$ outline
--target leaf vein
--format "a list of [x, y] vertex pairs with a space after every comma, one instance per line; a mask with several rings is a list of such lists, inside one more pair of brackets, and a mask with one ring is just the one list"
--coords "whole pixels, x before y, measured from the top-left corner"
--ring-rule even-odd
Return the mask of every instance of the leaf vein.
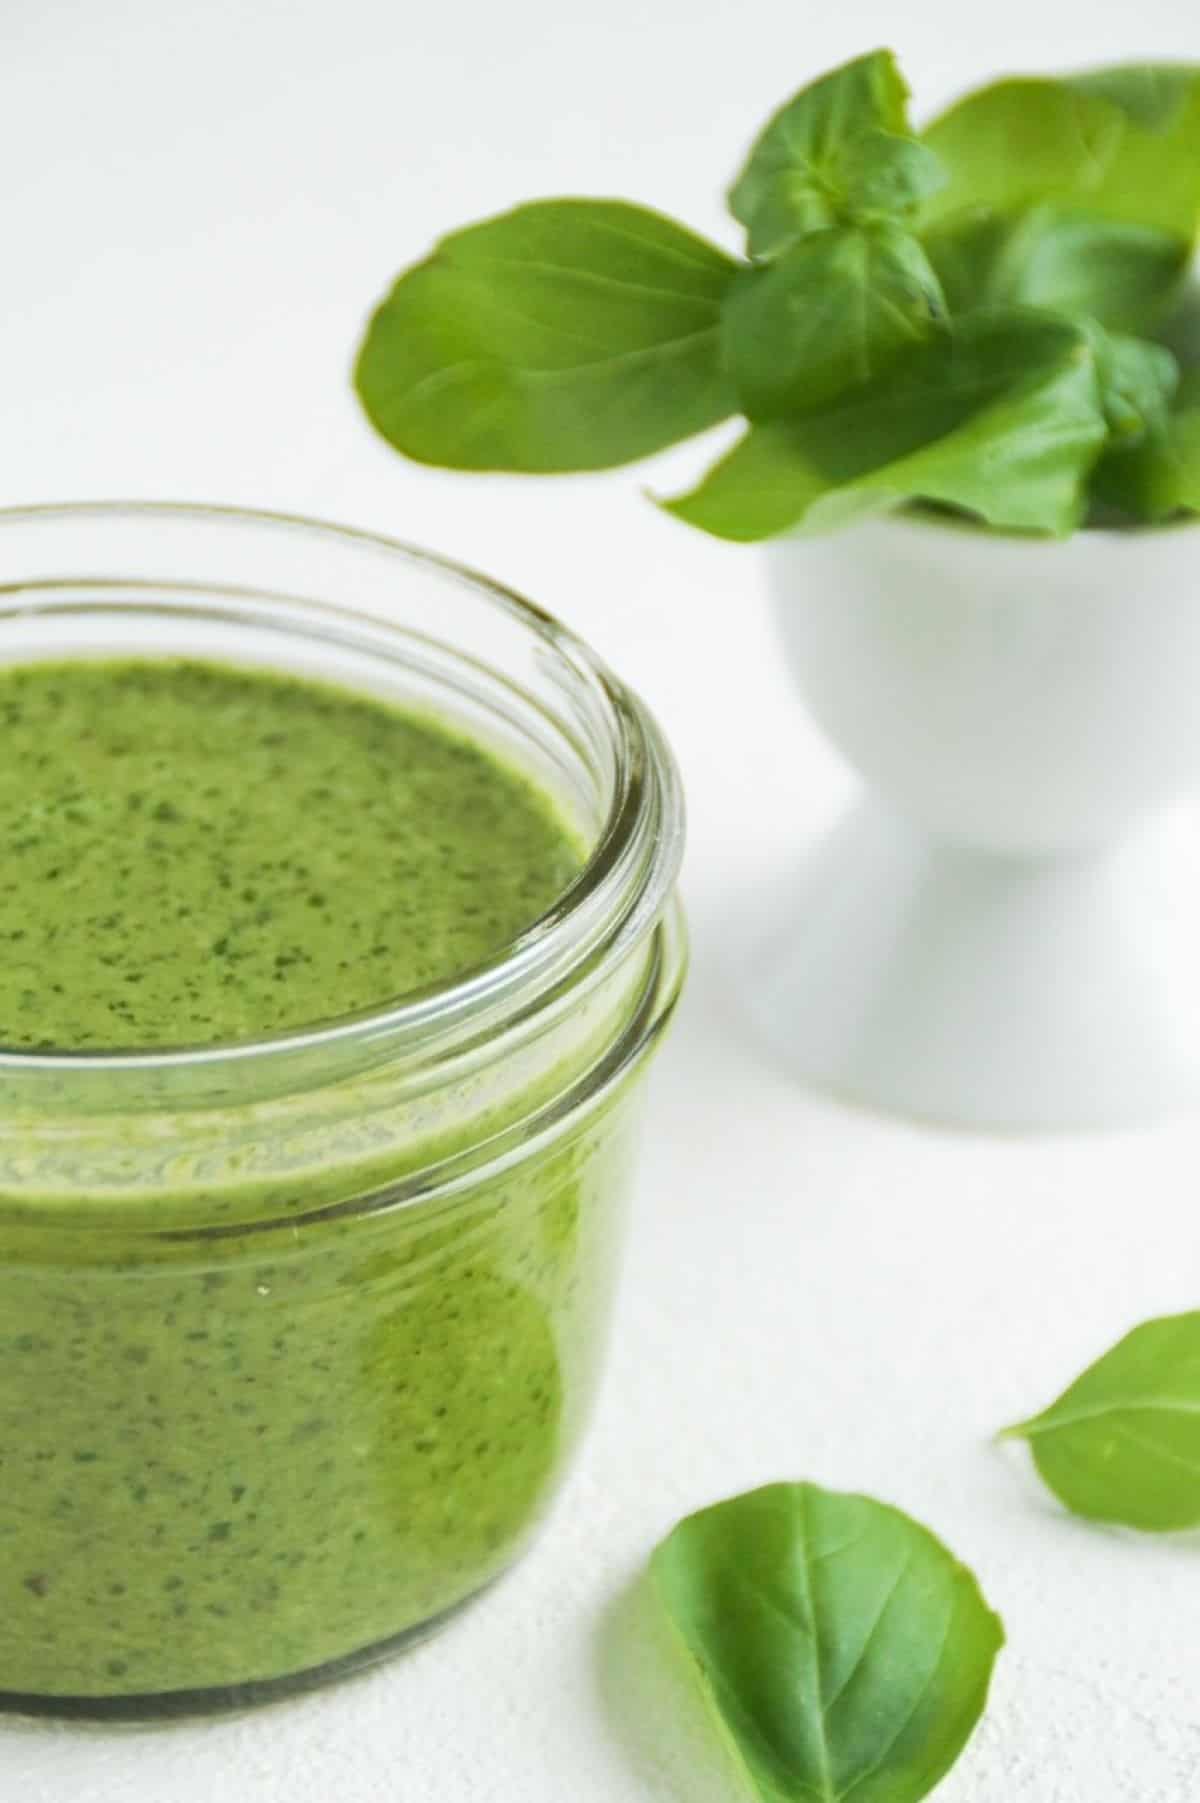
[[952, 1601], [942, 1632], [937, 1654], [915, 1699], [873, 1763], [858, 1775], [846, 1789], [838, 1794], [836, 1803], [847, 1803], [854, 1793], [883, 1767], [903, 1734], [907, 1731], [933, 1685], [949, 1648], [951, 1628], [956, 1610]]
[[657, 287], [649, 283], [630, 280], [569, 264], [560, 264], [543, 259], [493, 255], [473, 251], [468, 258], [449, 251], [442, 254], [444, 262], [468, 273], [489, 269], [514, 269], [543, 276], [564, 277], [593, 288], [612, 290], [627, 296], [687, 303], [717, 314], [720, 304], [718, 297], [687, 290]]
[[1200, 1416], [1200, 1401], [1194, 1402], [1170, 1399], [1137, 1397], [1102, 1403], [1089, 1407], [1077, 1408], [1057, 1414], [1051, 1411], [1023, 1425], [1019, 1431], [1027, 1437], [1031, 1438], [1125, 1413], [1134, 1413]]
[[1133, 1432], [1127, 1425], [1121, 1425], [1118, 1431], [1129, 1443], [1165, 1463], [1176, 1465], [1194, 1477], [1200, 1477], [1200, 1462], [1194, 1461], [1168, 1447], [1156, 1445], [1153, 1441]]
[[891, 1606], [912, 1564], [912, 1553], [906, 1550], [863, 1640], [858, 1653], [844, 1679], [823, 1705], [823, 1714], [828, 1717], [859, 1671], [884, 1617]]

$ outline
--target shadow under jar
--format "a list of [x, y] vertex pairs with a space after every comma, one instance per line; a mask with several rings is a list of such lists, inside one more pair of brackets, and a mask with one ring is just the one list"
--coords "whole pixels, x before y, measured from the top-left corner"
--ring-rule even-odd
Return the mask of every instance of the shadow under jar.
[[181, 657], [318, 679], [443, 720], [523, 773], [552, 801], [583, 847], [583, 867], [553, 907], [494, 958], [442, 987], [265, 1040], [150, 1052], [0, 1052], [0, 1707], [55, 1714], [142, 1716], [238, 1706], [294, 1690], [382, 1657], [451, 1615], [512, 1564], [541, 1520], [587, 1419], [602, 1359], [621, 1238], [641, 1075], [677, 998], [685, 958], [675, 893], [683, 817], [674, 768], [651, 717], [575, 638], [536, 608], [454, 566], [381, 540], [299, 521], [187, 507], [86, 506], [0, 513], [0, 662]]

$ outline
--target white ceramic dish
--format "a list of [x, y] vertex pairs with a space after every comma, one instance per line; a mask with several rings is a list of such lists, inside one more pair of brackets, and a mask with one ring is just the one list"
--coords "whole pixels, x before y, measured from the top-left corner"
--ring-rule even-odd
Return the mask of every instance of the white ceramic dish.
[[1200, 533], [1186, 526], [1151, 531], [1082, 533], [1066, 542], [1001, 537], [909, 515], [872, 522], [827, 540], [776, 540], [767, 548], [776, 615], [789, 663], [810, 711], [867, 784], [865, 801], [815, 850], [757, 946], [749, 993], [761, 1031], [795, 1072], [871, 1105], [967, 1126], [1006, 1129], [1112, 1125], [1147, 1120], [1200, 1102], [1199, 869], [1189, 865], [1187, 836], [1162, 811], [1200, 787]]

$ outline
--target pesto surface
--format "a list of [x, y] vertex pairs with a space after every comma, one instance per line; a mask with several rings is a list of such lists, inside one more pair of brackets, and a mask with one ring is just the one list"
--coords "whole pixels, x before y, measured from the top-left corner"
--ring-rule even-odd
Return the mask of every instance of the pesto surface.
[[197, 662], [141, 661], [10, 666], [0, 679], [0, 1044], [29, 1050], [182, 1046], [249, 1039], [327, 1020], [445, 981], [489, 959], [550, 906], [579, 867], [576, 848], [546, 799], [521, 776], [445, 726], [331, 686]]

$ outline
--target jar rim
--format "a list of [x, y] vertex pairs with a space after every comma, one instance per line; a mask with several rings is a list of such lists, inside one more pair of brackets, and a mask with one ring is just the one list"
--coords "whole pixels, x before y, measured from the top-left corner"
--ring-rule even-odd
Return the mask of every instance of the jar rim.
[[[247, 1039], [145, 1049], [30, 1050], [0, 1047], [0, 1076], [211, 1071], [336, 1048], [340, 1044], [385, 1040], [391, 1056], [409, 1049], [439, 1057], [485, 1032], [500, 1031], [530, 1005], [645, 937], [659, 921], [678, 876], [683, 846], [683, 799], [675, 762], [650, 711], [580, 636], [522, 593], [456, 560], [386, 535], [293, 513], [204, 502], [117, 500], [33, 503], [0, 508], [0, 616], [9, 598], [50, 582], [121, 581], [119, 573], [56, 572], [51, 578], [4, 580], [3, 551], [6, 532], [19, 526], [96, 521], [225, 525], [346, 545], [463, 586], [547, 647], [602, 719], [614, 756], [614, 777], [607, 815], [579, 873], [546, 912], [484, 962], [456, 978], [301, 1027]], [[356, 629], [405, 644], [405, 632], [384, 615], [306, 598], [303, 605], [352, 637]]]

